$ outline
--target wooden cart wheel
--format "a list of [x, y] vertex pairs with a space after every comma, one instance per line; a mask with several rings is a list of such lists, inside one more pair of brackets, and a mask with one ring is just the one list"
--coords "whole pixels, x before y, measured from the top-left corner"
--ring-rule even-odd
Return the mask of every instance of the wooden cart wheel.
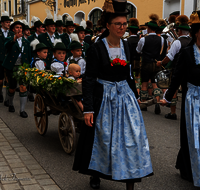
[[36, 127], [40, 135], [45, 135], [46, 132], [48, 127], [48, 118], [47, 109], [43, 99], [41, 95], [39, 94], [37, 94], [35, 98], [34, 105], [34, 116]]
[[75, 142], [76, 138], [75, 127], [72, 117], [73, 116], [69, 116], [64, 112], [60, 115], [59, 120], [58, 132], [60, 140], [60, 141], [65, 152], [69, 154], [73, 152], [75, 149]]

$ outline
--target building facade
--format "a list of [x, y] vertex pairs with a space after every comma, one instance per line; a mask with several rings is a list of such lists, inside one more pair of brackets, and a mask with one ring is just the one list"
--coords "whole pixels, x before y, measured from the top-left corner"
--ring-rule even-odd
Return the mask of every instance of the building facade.
[[[103, 5], [105, 0], [1, 0], [1, 11], [8, 11], [10, 16], [14, 17], [14, 20], [21, 19], [26, 19], [31, 27], [32, 24], [31, 21], [32, 16], [35, 16], [39, 17], [41, 21], [45, 21], [46, 16], [45, 8], [50, 8], [55, 20], [58, 14], [63, 16], [63, 20], [65, 20], [66, 15], [70, 15], [76, 23], [80, 23], [82, 19], [91, 20], [95, 25], [101, 14]], [[200, 0], [128, 0], [127, 8], [131, 11], [130, 17], [134, 17], [138, 18], [141, 24], [143, 24], [149, 20], [148, 16], [152, 13], [158, 14], [160, 18], [165, 18], [169, 17], [169, 14], [175, 11], [180, 11], [181, 14], [185, 14], [188, 16], [195, 10], [200, 10]]]

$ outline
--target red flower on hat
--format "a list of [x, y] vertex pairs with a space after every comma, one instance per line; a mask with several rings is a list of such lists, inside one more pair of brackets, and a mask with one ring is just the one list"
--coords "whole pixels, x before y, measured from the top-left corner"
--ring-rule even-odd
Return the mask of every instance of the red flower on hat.
[[111, 62], [111, 66], [119, 65], [124, 66], [126, 66], [129, 62], [124, 60], [118, 59], [120, 58], [116, 58], [112, 60], [110, 60]]

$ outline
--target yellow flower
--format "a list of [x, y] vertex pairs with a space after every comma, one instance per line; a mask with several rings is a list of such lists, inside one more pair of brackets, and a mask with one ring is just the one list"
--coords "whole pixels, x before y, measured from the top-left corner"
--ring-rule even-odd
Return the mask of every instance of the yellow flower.
[[34, 71], [38, 71], [38, 69], [37, 69]]
[[42, 74], [42, 72], [39, 72], [39, 74]]
[[26, 69], [24, 70], [28, 71], [28, 69]]
[[59, 78], [59, 80], [63, 78], [59, 77], [58, 80]]
[[37, 76], [37, 80], [36, 80], [38, 84], [39, 79], [39, 76]]
[[37, 76], [37, 74], [34, 75]]
[[52, 80], [52, 78], [49, 79]]

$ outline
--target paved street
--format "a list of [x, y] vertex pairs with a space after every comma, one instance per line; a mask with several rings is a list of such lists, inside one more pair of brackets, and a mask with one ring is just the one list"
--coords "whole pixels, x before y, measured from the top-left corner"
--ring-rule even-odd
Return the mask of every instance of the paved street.
[[[1, 118], [33, 157], [41, 166], [44, 170], [62, 190], [90, 190], [89, 183], [89, 177], [76, 173], [72, 169], [74, 154], [68, 155], [64, 152], [61, 146], [58, 135], [58, 116], [51, 115], [49, 118], [49, 127], [45, 136], [43, 137], [38, 134], [35, 125], [33, 114], [33, 102], [27, 102], [26, 110], [29, 116], [27, 119], [22, 119], [19, 115], [19, 97], [17, 92], [16, 94], [14, 103], [16, 111], [15, 113], [9, 113], [7, 108], [3, 106], [3, 104], [0, 105], [0, 116]], [[154, 176], [143, 179], [141, 183], [136, 184], [135, 190], [195, 190], [200, 188], [194, 188], [193, 184], [181, 179], [178, 172], [175, 168], [176, 157], [179, 149], [179, 130], [180, 108], [180, 102], [179, 100], [178, 109], [178, 121], [166, 120], [163, 116], [169, 112], [169, 108], [162, 108], [162, 112], [159, 116], [154, 114], [154, 107], [148, 108], [148, 111], [143, 113], [146, 128], [149, 141], [154, 172]], [[125, 189], [125, 184], [102, 180], [101, 181], [101, 190], [121, 190]]]

